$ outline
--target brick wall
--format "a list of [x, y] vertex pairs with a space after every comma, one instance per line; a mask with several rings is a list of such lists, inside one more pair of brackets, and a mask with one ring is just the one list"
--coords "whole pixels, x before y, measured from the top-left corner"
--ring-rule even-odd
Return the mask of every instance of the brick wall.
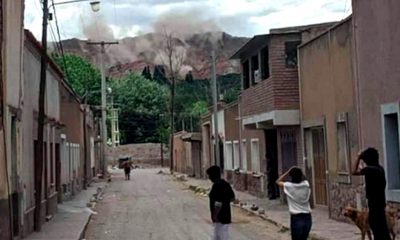
[[[120, 158], [128, 156], [132, 157], [134, 164], [138, 164], [161, 165], [161, 152], [159, 143], [147, 143], [143, 144], [137, 144], [121, 145], [115, 148], [108, 148], [106, 153], [107, 155], [107, 160], [113, 162], [117, 161], [119, 157]], [[164, 166], [169, 166], [169, 159], [168, 151], [165, 147], [164, 152]]]
[[284, 34], [282, 35], [271, 35], [269, 47], [270, 77], [247, 89], [242, 91], [242, 98], [243, 106], [242, 110], [244, 116], [252, 115], [275, 110], [299, 109], [299, 99], [298, 76], [297, 68], [287, 68], [286, 66], [285, 41], [293, 41], [300, 40], [300, 34]]

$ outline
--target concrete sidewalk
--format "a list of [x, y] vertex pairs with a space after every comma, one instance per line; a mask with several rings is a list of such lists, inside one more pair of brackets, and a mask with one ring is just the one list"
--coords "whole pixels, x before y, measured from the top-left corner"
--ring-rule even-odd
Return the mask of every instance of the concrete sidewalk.
[[71, 200], [58, 205], [58, 209], [53, 219], [43, 225], [41, 232], [35, 232], [24, 239], [31, 240], [55, 240], [53, 239], [62, 240], [80, 240], [91, 215], [96, 213], [87, 206], [90, 201], [97, 192], [99, 187], [103, 191], [106, 185], [105, 181], [100, 182], [92, 183], [90, 187], [86, 190], [83, 190]]
[[[290, 223], [290, 218], [287, 206], [281, 203], [280, 200], [269, 200], [265, 198], [258, 198], [245, 192], [235, 191], [236, 196], [240, 203], [235, 205], [255, 214], [275, 224], [284, 228], [289, 229]], [[313, 223], [311, 234], [311, 239], [328, 240], [340, 239], [341, 240], [359, 240], [361, 236], [359, 229], [355, 225], [341, 222], [329, 219], [327, 209], [315, 208], [312, 213]], [[185, 181], [182, 181], [185, 185], [194, 187], [194, 186], [209, 190], [212, 185], [210, 181], [185, 177]], [[264, 210], [266, 212], [261, 214], [257, 211], [253, 211], [250, 209], [253, 204], [259, 208]], [[184, 176], [179, 174], [174, 176], [176, 177]]]

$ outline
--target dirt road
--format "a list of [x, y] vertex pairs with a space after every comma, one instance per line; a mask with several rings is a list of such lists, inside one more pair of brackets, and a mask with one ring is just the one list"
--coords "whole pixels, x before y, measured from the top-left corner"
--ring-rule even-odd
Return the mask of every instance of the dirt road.
[[[166, 175], [158, 175], [156, 169], [147, 169], [143, 170], [133, 170], [130, 181], [125, 181], [122, 172], [113, 172], [113, 180], [105, 192], [103, 200], [95, 207], [98, 214], [93, 216], [88, 226], [85, 236], [87, 240], [110, 240], [114, 239], [129, 240], [207, 240], [211, 239], [212, 225], [208, 208], [208, 199], [197, 196], [181, 183]], [[251, 216], [239, 209], [233, 208], [233, 223], [230, 230], [232, 240], [259, 240], [263, 239], [280, 240], [290, 239], [288, 232], [283, 232], [277, 227], [257, 217]]]

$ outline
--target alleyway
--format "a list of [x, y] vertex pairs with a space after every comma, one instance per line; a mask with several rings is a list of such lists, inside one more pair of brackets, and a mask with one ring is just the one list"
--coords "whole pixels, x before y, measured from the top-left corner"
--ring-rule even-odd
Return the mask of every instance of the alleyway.
[[[122, 172], [113, 173], [113, 181], [106, 190], [103, 200], [95, 207], [98, 214], [93, 216], [87, 228], [86, 235], [86, 240], [110, 240], [114, 239], [147, 240], [156, 240], [207, 240], [211, 239], [212, 226], [209, 218], [208, 199], [196, 196], [182, 184], [165, 175], [157, 175], [157, 170], [135, 170], [131, 177], [131, 181], [125, 181]], [[289, 233], [281, 232], [279, 228], [274, 225], [253, 216], [249, 216], [241, 210], [233, 208], [233, 222], [231, 230], [231, 239], [236, 240], [255, 239], [267, 239], [280, 240], [289, 239]]]

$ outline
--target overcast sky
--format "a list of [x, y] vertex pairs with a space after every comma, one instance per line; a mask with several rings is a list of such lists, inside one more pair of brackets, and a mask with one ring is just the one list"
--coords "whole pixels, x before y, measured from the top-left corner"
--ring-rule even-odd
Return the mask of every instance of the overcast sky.
[[[124, 37], [132, 37], [143, 33], [152, 32], [157, 24], [164, 22], [178, 28], [185, 28], [199, 31], [218, 30], [224, 31], [233, 35], [250, 37], [256, 34], [267, 33], [270, 28], [282, 27], [341, 20], [351, 13], [351, 0], [185, 0], [102, 0], [100, 13], [91, 13], [89, 3], [83, 2], [56, 6], [57, 14], [62, 38], [88, 38], [88, 28], [91, 28], [89, 32], [94, 32], [100, 36], [107, 33], [118, 39]], [[41, 38], [41, 11], [40, 0], [26, 0], [25, 15], [25, 27], [33, 32], [36, 37]], [[55, 0], [56, 3], [64, 0]], [[55, 26], [53, 21], [50, 25]]]

